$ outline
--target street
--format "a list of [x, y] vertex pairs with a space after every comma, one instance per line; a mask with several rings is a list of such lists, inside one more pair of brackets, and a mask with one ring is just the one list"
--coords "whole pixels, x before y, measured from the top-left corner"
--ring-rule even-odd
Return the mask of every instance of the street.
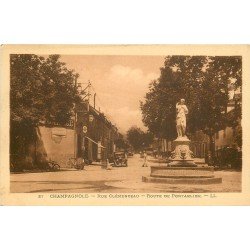
[[[148, 183], [142, 182], [142, 176], [149, 175], [150, 173], [150, 167], [142, 167], [143, 161], [137, 154], [128, 159], [128, 167], [113, 167], [112, 170], [106, 170], [97, 165], [86, 166], [84, 171], [80, 171], [73, 169], [63, 169], [58, 172], [20, 173], [22, 174], [11, 174], [11, 192], [18, 193], [54, 192], [55, 193], [97, 193], [101, 192], [106, 193], [128, 193], [132, 192], [136, 193], [151, 192], [193, 192], [197, 193], [208, 192], [241, 192], [241, 172], [233, 171], [216, 171], [214, 176], [223, 178], [222, 184], [200, 185], [191, 185]], [[160, 164], [149, 162], [149, 165]]]

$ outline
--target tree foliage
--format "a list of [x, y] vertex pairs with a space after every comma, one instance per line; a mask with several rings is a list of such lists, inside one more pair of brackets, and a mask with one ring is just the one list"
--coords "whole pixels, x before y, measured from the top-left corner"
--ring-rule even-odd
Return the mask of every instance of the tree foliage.
[[164, 67], [161, 68], [161, 75], [158, 79], [150, 83], [149, 88], [149, 92], [146, 94], [145, 101], [141, 103], [141, 107], [144, 123], [149, 129], [153, 133], [158, 136], [171, 140], [176, 139], [176, 114], [175, 105], [180, 98], [185, 98], [189, 112], [187, 119], [187, 132], [192, 133], [198, 130], [202, 130], [206, 134], [212, 137], [214, 133], [226, 127], [228, 123], [226, 111], [228, 102], [228, 86], [233, 84], [235, 89], [241, 88], [242, 82], [242, 76], [241, 72], [242, 66], [242, 62], [241, 57], [233, 56], [208, 56], [168, 56], [165, 60]]
[[59, 55], [51, 55], [46, 59], [36, 55], [27, 54], [23, 55], [11, 55], [10, 61], [11, 65], [10, 70], [10, 85], [11, 121], [18, 122], [28, 122], [36, 126], [40, 122], [56, 122], [62, 124], [68, 122], [72, 114], [73, 104], [77, 96], [76, 88], [74, 87], [75, 75], [72, 70], [68, 70], [65, 66], [65, 63], [59, 61]]
[[127, 132], [127, 139], [130, 144], [136, 151], [141, 150], [146, 147], [147, 147], [152, 143], [153, 139], [153, 134], [149, 132], [143, 132], [140, 128], [133, 126]]
[[77, 93], [74, 83], [77, 76], [72, 70], [67, 69], [64, 63], [59, 61], [60, 55], [51, 55], [46, 58], [32, 54], [14, 54], [10, 56], [10, 106], [11, 148], [11, 152], [18, 153], [22, 152], [30, 139], [31, 141], [34, 134], [34, 128], [41, 123], [57, 123], [63, 125], [69, 121], [72, 115], [73, 107], [74, 103], [80, 101], [80, 98]]
[[115, 144], [118, 149], [123, 150], [127, 150], [129, 147], [129, 145], [127, 141], [122, 137], [123, 138], [119, 138], [115, 140]]

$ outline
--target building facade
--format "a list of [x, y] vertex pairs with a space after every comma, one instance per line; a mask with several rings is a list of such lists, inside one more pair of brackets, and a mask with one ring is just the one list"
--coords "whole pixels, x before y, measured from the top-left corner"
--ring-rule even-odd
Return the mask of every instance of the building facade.
[[77, 158], [79, 157], [90, 163], [94, 161], [104, 161], [114, 152], [115, 148], [115, 142], [119, 135], [118, 130], [104, 115], [97, 110], [87, 104], [81, 106], [77, 113], [76, 126], [76, 151], [75, 153]]
[[109, 155], [113, 153], [115, 149], [115, 142], [118, 136], [118, 130], [104, 115], [92, 107], [85, 103], [84, 102], [81, 106], [77, 107], [75, 115], [68, 124], [61, 126], [58, 124], [40, 124], [35, 130], [35, 134], [29, 144], [26, 151], [23, 156], [25, 162], [29, 162], [29, 168], [35, 167], [44, 162], [51, 161], [55, 161], [62, 167], [71, 167], [70, 160], [79, 158], [83, 160], [87, 163], [97, 162], [105, 162]]

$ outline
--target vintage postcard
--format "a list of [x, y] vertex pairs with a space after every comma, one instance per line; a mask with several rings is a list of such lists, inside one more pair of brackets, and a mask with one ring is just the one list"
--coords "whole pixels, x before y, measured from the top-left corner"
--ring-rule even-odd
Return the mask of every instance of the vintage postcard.
[[250, 114], [250, 46], [246, 45], [85, 45], [2, 45], [0, 51], [1, 102], [0, 191], [0, 205], [250, 205]]

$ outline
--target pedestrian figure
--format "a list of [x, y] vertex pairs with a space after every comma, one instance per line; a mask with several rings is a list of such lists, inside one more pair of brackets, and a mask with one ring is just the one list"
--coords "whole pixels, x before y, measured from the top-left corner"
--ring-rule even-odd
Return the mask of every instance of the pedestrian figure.
[[125, 164], [127, 167], [128, 163], [128, 156], [126, 151], [125, 153]]
[[207, 155], [206, 156], [206, 163], [209, 165], [207, 166], [212, 166], [213, 164], [212, 156], [211, 151], [208, 151]]
[[112, 170], [112, 167], [109, 161], [109, 160], [108, 158], [106, 162], [107, 166], [106, 169], [108, 170]]
[[143, 157], [144, 161], [142, 167], [148, 167], [147, 162], [147, 154], [144, 150]]

